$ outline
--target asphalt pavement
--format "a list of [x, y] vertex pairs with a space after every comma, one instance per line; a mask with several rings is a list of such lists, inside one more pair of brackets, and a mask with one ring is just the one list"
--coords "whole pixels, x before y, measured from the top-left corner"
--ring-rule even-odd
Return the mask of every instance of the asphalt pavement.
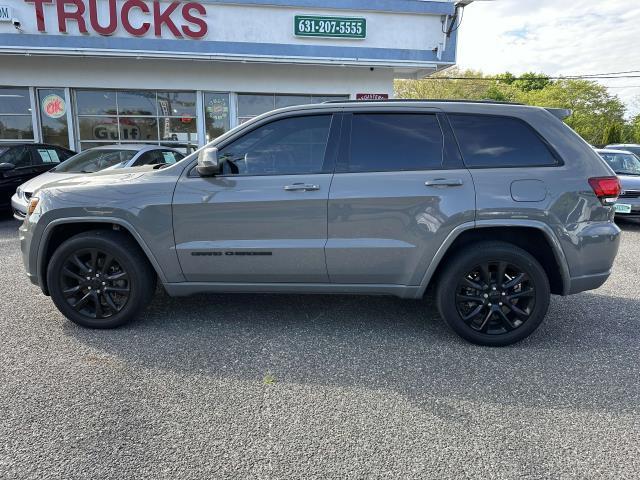
[[621, 250], [611, 280], [599, 290], [565, 298], [554, 297], [546, 323], [532, 336], [516, 346], [496, 350], [469, 345], [450, 332], [438, 317], [432, 302], [379, 297], [264, 295], [208, 295], [172, 299], [161, 292], [138, 322], [112, 332], [81, 329], [65, 319], [24, 274], [19, 247], [16, 221], [0, 220], [0, 479], [140, 479], [227, 478], [248, 479], [411, 478], [454, 479], [640, 478], [640, 224], [625, 224]]

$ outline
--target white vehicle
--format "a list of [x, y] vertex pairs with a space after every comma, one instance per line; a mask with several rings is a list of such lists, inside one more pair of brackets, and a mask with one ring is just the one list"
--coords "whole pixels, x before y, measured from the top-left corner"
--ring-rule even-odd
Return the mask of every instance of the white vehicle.
[[46, 184], [75, 176], [92, 173], [109, 168], [123, 168], [156, 164], [172, 164], [184, 158], [184, 154], [172, 148], [155, 145], [135, 144], [120, 144], [95, 147], [84, 151], [71, 157], [54, 168], [20, 185], [11, 199], [11, 203], [15, 219], [22, 220], [26, 217], [28, 203], [34, 191]]

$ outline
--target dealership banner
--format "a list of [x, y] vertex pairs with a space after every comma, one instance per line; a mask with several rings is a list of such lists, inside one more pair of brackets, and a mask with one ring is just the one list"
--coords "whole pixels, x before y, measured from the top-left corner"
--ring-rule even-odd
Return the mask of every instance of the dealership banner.
[[23, 53], [84, 55], [91, 54], [122, 56], [181, 57], [277, 62], [378, 65], [434, 68], [434, 64], [451, 64], [455, 62], [456, 31], [446, 39], [441, 27], [442, 18], [454, 14], [453, 2], [403, 0], [376, 2], [365, 0], [338, 1], [334, 0], [261, 0], [199, 1], [179, 0], [169, 1], [147, 0], [15, 0], [10, 7], [0, 5], [0, 53]]

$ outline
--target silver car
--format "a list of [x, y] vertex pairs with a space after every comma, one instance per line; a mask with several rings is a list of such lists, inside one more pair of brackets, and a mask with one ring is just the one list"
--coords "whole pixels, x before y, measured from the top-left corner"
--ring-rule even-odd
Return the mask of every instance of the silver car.
[[26, 217], [28, 201], [36, 190], [46, 184], [84, 174], [92, 173], [109, 168], [121, 168], [154, 164], [172, 164], [185, 157], [180, 151], [171, 148], [154, 145], [138, 144], [119, 144], [91, 148], [73, 156], [45, 173], [31, 179], [19, 186], [11, 199], [11, 203], [15, 219], [22, 220]]
[[618, 201], [614, 206], [616, 214], [624, 218], [640, 218], [640, 158], [630, 151], [610, 149], [598, 149], [597, 151], [618, 176], [620, 180], [622, 189]]
[[568, 295], [600, 287], [608, 278], [620, 243], [620, 230], [612, 220], [621, 185], [611, 168], [572, 130], [561, 121], [567, 111], [481, 102], [388, 101], [384, 102], [350, 102], [292, 107], [264, 114], [228, 132], [180, 162], [159, 170], [151, 166], [105, 171], [52, 183], [33, 196], [19, 234], [26, 272], [67, 318], [89, 328], [114, 328], [133, 320], [153, 298], [156, 281], [172, 296], [217, 292], [369, 294], [421, 299], [431, 286], [440, 315], [455, 332], [472, 343], [495, 346], [509, 345], [530, 335], [545, 318], [552, 294]]

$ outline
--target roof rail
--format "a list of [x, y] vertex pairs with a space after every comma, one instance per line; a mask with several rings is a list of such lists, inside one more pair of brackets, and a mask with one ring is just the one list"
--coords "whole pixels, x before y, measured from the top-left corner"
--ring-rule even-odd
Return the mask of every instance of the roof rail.
[[333, 100], [322, 102], [327, 104], [340, 103], [373, 103], [377, 102], [388, 103], [400, 102], [405, 103], [409, 102], [412, 103], [427, 103], [431, 102], [436, 103], [462, 103], [485, 104], [514, 105], [524, 106], [526, 104], [519, 103], [489, 100], [476, 100], [444, 99], [383, 99], [379, 100], [371, 99], [363, 99], [361, 100]]

